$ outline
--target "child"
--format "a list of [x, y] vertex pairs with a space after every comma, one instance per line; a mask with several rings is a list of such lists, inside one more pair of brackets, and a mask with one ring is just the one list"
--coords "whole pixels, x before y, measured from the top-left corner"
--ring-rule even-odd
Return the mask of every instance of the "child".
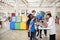
[[30, 22], [29, 27], [29, 31], [31, 35], [30, 36], [30, 40], [35, 40], [35, 18], [36, 17], [32, 16], [32, 20]]
[[[42, 22], [42, 27], [44, 28], [47, 28], [46, 24], [43, 20]], [[44, 32], [45, 36], [47, 36], [47, 30], [45, 29]]]
[[[41, 20], [40, 19], [39, 28], [46, 28], [45, 22]], [[39, 35], [40, 38], [42, 38], [42, 29], [40, 29], [40, 36], [39, 33], [39, 29], [38, 32], [37, 37]], [[47, 30], [44, 30], [44, 33], [46, 37], [47, 35]]]
[[[30, 14], [28, 15], [28, 19], [26, 23], [29, 30], [29, 24], [31, 20], [31, 16], [32, 16], [34, 15]], [[30, 37], [30, 32], [28, 30], [28, 37]]]

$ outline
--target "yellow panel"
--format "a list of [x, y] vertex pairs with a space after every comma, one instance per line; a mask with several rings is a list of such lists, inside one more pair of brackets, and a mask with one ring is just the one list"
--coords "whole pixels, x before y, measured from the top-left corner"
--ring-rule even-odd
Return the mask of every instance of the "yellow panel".
[[26, 22], [27, 20], [27, 16], [22, 16], [22, 22]]
[[27, 16], [23, 16], [21, 17], [27, 18]]
[[20, 29], [26, 29], [26, 23], [25, 22], [21, 22], [20, 26], [21, 24]]

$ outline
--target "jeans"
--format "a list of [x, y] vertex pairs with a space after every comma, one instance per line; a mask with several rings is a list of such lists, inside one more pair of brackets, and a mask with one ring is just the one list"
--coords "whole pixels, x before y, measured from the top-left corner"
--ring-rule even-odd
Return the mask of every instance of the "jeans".
[[30, 36], [30, 40], [35, 40], [35, 32], [31, 32], [30, 34], [32, 34]]

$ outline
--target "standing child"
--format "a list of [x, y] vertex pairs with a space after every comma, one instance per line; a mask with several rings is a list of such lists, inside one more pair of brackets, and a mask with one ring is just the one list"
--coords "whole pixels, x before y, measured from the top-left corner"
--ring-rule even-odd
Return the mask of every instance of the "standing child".
[[[42, 21], [42, 27], [44, 28], [47, 28], [46, 23], [47, 22]], [[45, 29], [44, 30], [45, 37], [47, 37], [47, 30]]]
[[34, 16], [32, 16], [32, 20], [30, 22], [29, 27], [29, 31], [31, 35], [30, 36], [30, 40], [35, 40], [35, 20]]

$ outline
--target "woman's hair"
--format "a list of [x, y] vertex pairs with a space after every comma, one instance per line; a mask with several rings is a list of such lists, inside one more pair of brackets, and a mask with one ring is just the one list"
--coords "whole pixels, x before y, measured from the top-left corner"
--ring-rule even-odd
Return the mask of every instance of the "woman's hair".
[[51, 13], [52, 12], [48, 11], [46, 12], [48, 16], [52, 17]]
[[48, 15], [48, 16], [52, 17], [51, 13], [50, 13], [46, 15]]

